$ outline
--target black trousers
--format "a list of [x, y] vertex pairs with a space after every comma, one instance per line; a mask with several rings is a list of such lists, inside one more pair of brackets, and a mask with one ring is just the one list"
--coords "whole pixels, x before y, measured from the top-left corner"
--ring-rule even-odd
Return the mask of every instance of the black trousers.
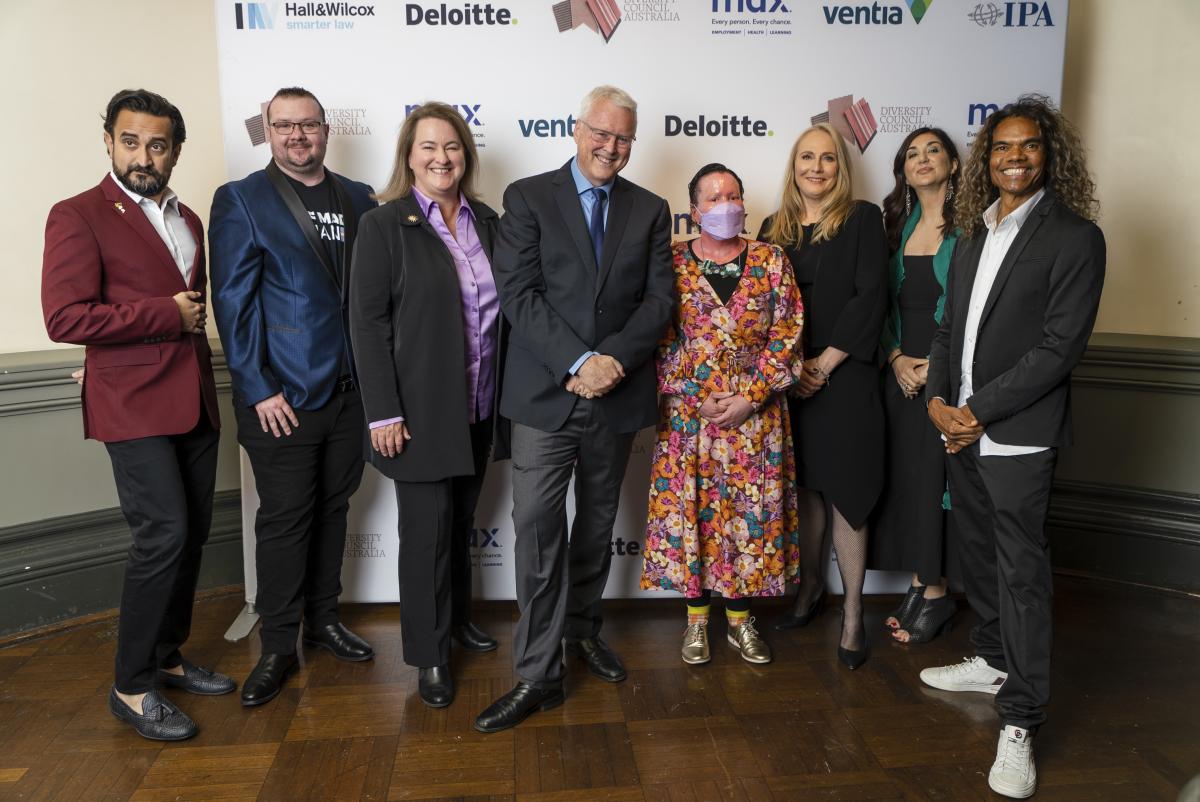
[[[515, 675], [538, 687], [557, 687], [563, 682], [562, 639], [584, 639], [598, 635], [602, 625], [601, 602], [611, 563], [611, 536], [634, 435], [611, 430], [597, 402], [579, 399], [563, 427], [551, 433], [512, 423], [513, 518], [515, 530], [516, 593], [520, 615], [514, 634]], [[572, 475], [575, 480], [575, 516], [568, 536], [565, 500]]]
[[958, 538], [959, 569], [968, 601], [979, 619], [970, 636], [978, 655], [994, 668], [1009, 673], [995, 700], [1003, 723], [1033, 729], [1046, 720], [1044, 707], [1048, 702], [1052, 636], [1052, 573], [1045, 525], [1056, 458], [1055, 448], [1029, 455], [980, 457], [978, 443], [947, 459], [949, 486], [955, 528], [950, 531]]
[[188, 433], [105, 443], [112, 465], [120, 506], [131, 530], [132, 544], [128, 554], [121, 600], [115, 668], [115, 688], [125, 694], [140, 694], [155, 688], [157, 668], [178, 666], [182, 659], [180, 648], [189, 635], [202, 552], [211, 525], [219, 436], [202, 410], [198, 425]]
[[469, 543], [475, 510], [489, 457], [493, 426], [491, 419], [471, 424], [470, 433], [475, 473], [431, 482], [395, 481], [398, 515], [399, 552], [398, 569], [403, 657], [406, 664], [418, 667], [445, 666], [449, 661], [451, 627], [469, 623], [472, 588]]
[[362, 478], [365, 419], [358, 390], [337, 393], [318, 410], [294, 410], [300, 425], [277, 439], [271, 432], [263, 432], [254, 408], [237, 405], [238, 438], [251, 462], [260, 502], [256, 518], [256, 569], [258, 585], [255, 607], [261, 618], [262, 653], [294, 654], [302, 616], [310, 628], [337, 622], [343, 558], [349, 501]]

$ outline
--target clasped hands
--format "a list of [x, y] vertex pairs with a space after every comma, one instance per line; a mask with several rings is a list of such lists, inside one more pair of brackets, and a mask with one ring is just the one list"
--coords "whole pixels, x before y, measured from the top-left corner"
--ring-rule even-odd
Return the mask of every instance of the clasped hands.
[[754, 410], [753, 403], [742, 395], [727, 391], [711, 393], [706, 397], [699, 410], [701, 416], [723, 429], [734, 429], [740, 426]]
[[945, 449], [947, 454], [955, 454], [978, 440], [984, 434], [984, 427], [975, 417], [967, 404], [957, 407], [947, 405], [938, 397], [929, 402], [928, 411], [929, 417], [936, 427], [945, 437]]
[[565, 386], [566, 390], [587, 399], [601, 397], [613, 389], [625, 376], [623, 367], [618, 360], [611, 356], [603, 354], [594, 354], [586, 360], [575, 375], [570, 377]]
[[897, 382], [905, 397], [911, 400], [917, 396], [926, 383], [928, 370], [928, 359], [914, 358], [901, 353], [892, 358], [891, 365]]

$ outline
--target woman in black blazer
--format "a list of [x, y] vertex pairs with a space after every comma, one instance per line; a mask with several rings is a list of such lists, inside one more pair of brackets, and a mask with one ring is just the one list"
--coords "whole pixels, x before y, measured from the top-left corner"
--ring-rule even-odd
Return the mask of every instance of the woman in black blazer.
[[839, 659], [852, 670], [863, 663], [867, 654], [861, 602], [867, 552], [867, 519], [880, 494], [883, 478], [884, 422], [878, 383], [877, 354], [886, 301], [887, 249], [881, 213], [875, 205], [853, 199], [848, 151], [839, 133], [827, 124], [816, 125], [801, 134], [791, 151], [780, 210], [765, 221], [757, 239], [781, 245], [793, 266], [804, 304], [804, 369], [792, 391], [789, 407], [794, 433], [800, 501], [802, 583], [791, 613], [775, 625], [780, 629], [802, 627], [819, 613], [824, 596], [821, 561], [826, 530], [831, 530], [845, 595]]
[[388, 185], [376, 198], [384, 204], [361, 217], [350, 279], [350, 326], [358, 376], [370, 431], [370, 463], [395, 482], [399, 516], [399, 580], [404, 661], [419, 668], [419, 695], [428, 706], [444, 707], [454, 699], [454, 684], [448, 667], [451, 638], [468, 651], [495, 650], [497, 642], [470, 623], [471, 574], [468, 535], [493, 439], [504, 432], [496, 414], [502, 345], [501, 317], [490, 261], [498, 219], [494, 210], [473, 198], [478, 159], [471, 135], [460, 115], [444, 103], [425, 103], [408, 116], [400, 131], [395, 165]]

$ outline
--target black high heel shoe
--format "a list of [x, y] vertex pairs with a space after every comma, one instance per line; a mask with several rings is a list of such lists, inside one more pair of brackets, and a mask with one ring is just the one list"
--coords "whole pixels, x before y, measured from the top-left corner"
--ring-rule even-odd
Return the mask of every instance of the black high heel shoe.
[[956, 607], [954, 600], [948, 595], [933, 599], [926, 599], [912, 620], [903, 624], [900, 628], [909, 633], [908, 641], [896, 641], [908, 644], [928, 642], [944, 632], [952, 630]]
[[903, 628], [903, 623], [914, 617], [924, 601], [924, 586], [910, 586], [897, 608], [889, 614], [888, 618], [894, 618], [898, 624], [894, 627], [889, 626], [885, 621], [885, 628], [892, 631]]
[[799, 607], [802, 596], [798, 593], [789, 613], [777, 621], [774, 625], [774, 629], [781, 631], [803, 628], [822, 612], [825, 601], [825, 589], [823, 585], [820, 591], [810, 604], [806, 610], [801, 611]]
[[[866, 662], [869, 653], [866, 636], [866, 631], [860, 613], [860, 625], [863, 641], [860, 649], [854, 650], [846, 649], [839, 644], [837, 651], [837, 655], [840, 662], [850, 670], [855, 670]], [[844, 628], [844, 609], [843, 611], [843, 630]]]

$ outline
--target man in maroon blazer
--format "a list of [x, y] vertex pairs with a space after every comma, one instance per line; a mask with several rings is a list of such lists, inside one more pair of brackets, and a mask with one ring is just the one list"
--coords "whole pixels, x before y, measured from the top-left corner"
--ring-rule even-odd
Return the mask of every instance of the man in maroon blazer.
[[42, 294], [44, 318], [50, 339], [86, 346], [82, 398], [85, 437], [102, 441], [109, 452], [120, 503], [132, 534], [121, 601], [114, 683], [108, 701], [110, 711], [146, 738], [177, 741], [196, 735], [196, 723], [157, 691], [164, 685], [211, 696], [235, 690], [232, 679], [186, 661], [179, 650], [188, 637], [202, 549], [210, 528], [217, 459], [219, 418], [209, 348], [206, 336], [204, 239], [200, 221], [167, 186], [186, 134], [180, 110], [159, 95], [143, 90], [125, 90], [112, 97], [105, 114], [104, 139], [113, 167], [99, 185], [53, 206], [46, 225]]

